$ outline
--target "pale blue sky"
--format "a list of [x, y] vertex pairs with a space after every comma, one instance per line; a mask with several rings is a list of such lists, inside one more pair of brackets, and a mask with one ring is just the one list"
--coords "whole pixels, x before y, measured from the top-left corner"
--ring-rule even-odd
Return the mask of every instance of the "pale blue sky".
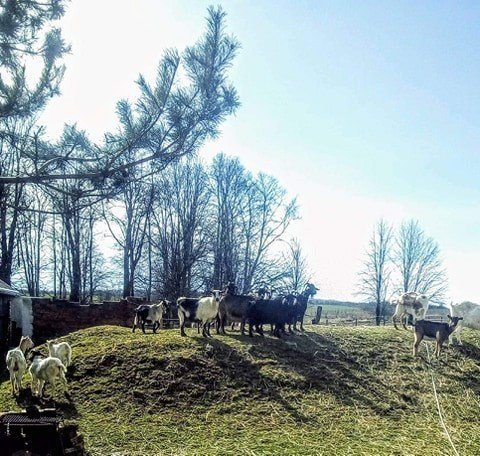
[[[230, 75], [238, 90], [243, 104], [236, 116], [226, 121], [221, 138], [205, 146], [200, 154], [207, 158], [220, 151], [239, 156], [249, 169], [266, 171], [278, 177], [292, 195], [298, 195], [303, 217], [291, 230], [303, 241], [323, 297], [352, 299], [362, 254], [375, 221], [382, 216], [397, 223], [404, 218], [415, 218], [440, 243], [450, 279], [450, 296], [454, 301], [468, 299], [480, 302], [480, 283], [477, 272], [480, 261], [480, 155], [477, 150], [480, 140], [480, 2], [331, 2], [293, 1], [225, 1], [221, 3], [228, 14], [228, 28], [243, 45]], [[54, 136], [65, 121], [76, 122], [96, 137], [115, 126], [114, 108], [116, 100], [132, 95], [139, 72], [152, 76], [164, 48], [173, 46], [183, 49], [203, 32], [207, 1], [154, 1], [72, 0], [62, 23], [65, 37], [72, 45], [72, 55], [68, 57], [62, 96], [52, 102], [43, 118]]]

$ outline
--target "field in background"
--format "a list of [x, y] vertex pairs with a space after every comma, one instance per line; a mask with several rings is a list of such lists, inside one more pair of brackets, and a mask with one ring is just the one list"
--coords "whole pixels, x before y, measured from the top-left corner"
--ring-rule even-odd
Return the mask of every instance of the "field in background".
[[[91, 456], [180, 455], [240, 454], [253, 455], [279, 454], [300, 455], [449, 455], [453, 453], [440, 426], [424, 346], [421, 359], [413, 360], [411, 356], [411, 332], [385, 327], [342, 327], [309, 325], [307, 334], [278, 338], [242, 337], [236, 332], [207, 341], [196, 335], [196, 329], [188, 330], [189, 337], [181, 338], [176, 330], [165, 330], [155, 335], [132, 334], [128, 328], [98, 327], [76, 332], [64, 337], [73, 345], [74, 363], [68, 375], [71, 401], [57, 394], [58, 404], [68, 418], [79, 423]], [[466, 456], [480, 454], [479, 411], [480, 334], [465, 330], [465, 346], [449, 348], [440, 361], [433, 362], [439, 396], [447, 427], [460, 454]], [[11, 395], [8, 380], [0, 384], [0, 410], [19, 409]]]
[[[321, 300], [312, 300], [307, 309], [305, 321], [310, 323], [316, 314], [318, 305], [322, 305], [322, 316], [319, 324], [348, 325], [372, 325], [376, 324], [375, 313], [375, 305], [371, 303], [356, 303]], [[442, 318], [447, 321], [446, 317], [450, 310], [445, 307], [439, 307], [435, 305], [430, 305], [427, 313], [427, 317], [437, 321]], [[394, 311], [394, 306], [387, 304], [386, 309], [385, 324], [391, 324], [391, 317]]]
[[357, 303], [317, 300], [312, 300], [307, 309], [305, 321], [310, 323], [316, 314], [318, 305], [322, 305], [322, 314], [320, 324], [354, 324], [359, 321], [363, 324], [375, 324], [375, 308], [373, 304], [363, 303]]

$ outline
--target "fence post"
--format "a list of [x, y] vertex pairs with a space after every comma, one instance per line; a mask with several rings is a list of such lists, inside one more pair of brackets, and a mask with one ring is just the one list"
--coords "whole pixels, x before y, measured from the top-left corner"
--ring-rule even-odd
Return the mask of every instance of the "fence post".
[[355, 318], [355, 326], [358, 326], [358, 318]]
[[326, 317], [325, 319], [325, 323], [328, 327], [328, 317]]
[[320, 304], [318, 307], [317, 305], [316, 315], [312, 322], [314, 324], [319, 324], [321, 317], [322, 311], [322, 307]]

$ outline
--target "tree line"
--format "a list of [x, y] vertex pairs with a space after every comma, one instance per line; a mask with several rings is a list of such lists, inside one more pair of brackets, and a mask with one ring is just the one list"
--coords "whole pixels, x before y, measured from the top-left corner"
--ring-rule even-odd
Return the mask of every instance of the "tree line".
[[[208, 8], [205, 35], [182, 53], [174, 50], [165, 51], [153, 83], [140, 76], [137, 82], [139, 94], [135, 101], [121, 100], [117, 105], [118, 129], [105, 134], [101, 143], [91, 143], [87, 133], [67, 124], [60, 138], [52, 142], [39, 122], [39, 116], [49, 99], [58, 94], [65, 69], [61, 59], [70, 51], [55, 23], [65, 13], [65, 2], [61, 0], [45, 3], [29, 0], [13, 0], [0, 5], [0, 191], [0, 278], [8, 283], [16, 278], [30, 295], [37, 296], [47, 292], [57, 297], [86, 302], [100, 296], [118, 280], [122, 285], [121, 294], [172, 297], [221, 287], [228, 281], [234, 281], [242, 292], [265, 282], [272, 286], [297, 289], [308, 280], [308, 270], [302, 250], [297, 240], [284, 244], [283, 237], [290, 223], [298, 217], [297, 204], [274, 177], [261, 173], [254, 175], [243, 167], [238, 159], [220, 153], [207, 165], [194, 157], [206, 139], [217, 137], [221, 123], [239, 107], [238, 95], [227, 76], [239, 47], [238, 40], [226, 33], [225, 12], [220, 8]], [[112, 266], [105, 258], [105, 242], [114, 247], [116, 262]], [[28, 71], [41, 65], [41, 73]], [[99, 234], [109, 231], [109, 241]]]

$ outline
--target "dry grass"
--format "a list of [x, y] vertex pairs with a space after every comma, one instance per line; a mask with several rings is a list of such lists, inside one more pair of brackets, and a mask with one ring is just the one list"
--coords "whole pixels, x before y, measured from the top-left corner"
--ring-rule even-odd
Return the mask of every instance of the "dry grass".
[[[293, 455], [453, 455], [440, 426], [432, 391], [429, 367], [424, 359], [411, 360], [411, 333], [390, 328], [308, 327], [307, 333], [278, 340], [270, 337], [250, 339], [237, 334], [212, 338], [213, 354], [205, 350], [206, 341], [192, 331], [189, 338], [181, 338], [176, 330], [165, 330], [156, 335], [131, 334], [127, 328], [99, 327], [73, 333], [65, 338], [73, 345], [74, 363], [69, 373], [70, 399], [56, 395], [57, 405], [68, 418], [79, 423], [91, 455], [207, 455], [211, 454], [234, 455], [286, 454]], [[440, 361], [433, 363], [441, 403], [451, 436], [461, 455], [480, 455], [479, 413], [480, 409], [480, 338], [478, 333], [465, 331], [466, 346], [450, 348]], [[27, 393], [17, 404], [11, 396], [7, 381], [0, 385], [0, 406], [2, 410], [17, 409], [31, 399]]]

